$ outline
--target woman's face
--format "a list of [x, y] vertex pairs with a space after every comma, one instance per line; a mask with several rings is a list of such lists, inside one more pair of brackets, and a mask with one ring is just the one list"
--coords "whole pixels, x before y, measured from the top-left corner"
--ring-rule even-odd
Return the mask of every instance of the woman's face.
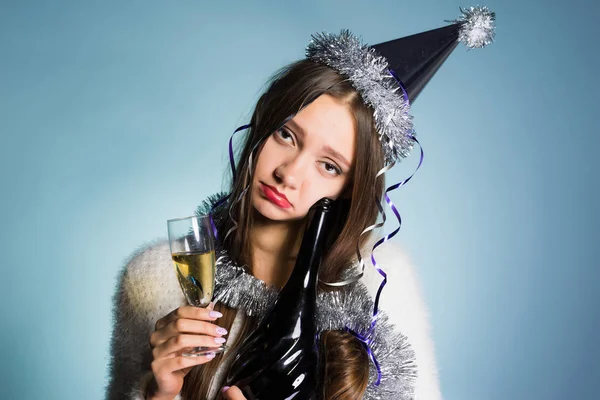
[[313, 204], [324, 196], [335, 200], [341, 195], [349, 182], [354, 161], [356, 135], [354, 119], [347, 105], [328, 95], [322, 95], [302, 110], [281, 129], [273, 133], [266, 141], [258, 157], [252, 184], [252, 200], [254, 208], [263, 216], [273, 221], [290, 221], [304, 218]]

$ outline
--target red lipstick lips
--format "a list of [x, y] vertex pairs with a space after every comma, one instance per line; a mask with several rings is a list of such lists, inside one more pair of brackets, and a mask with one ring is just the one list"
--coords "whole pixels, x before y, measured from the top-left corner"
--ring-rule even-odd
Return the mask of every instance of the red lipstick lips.
[[261, 190], [267, 199], [279, 207], [284, 208], [290, 208], [291, 206], [290, 202], [287, 199], [285, 195], [280, 193], [273, 187], [267, 185], [261, 182]]

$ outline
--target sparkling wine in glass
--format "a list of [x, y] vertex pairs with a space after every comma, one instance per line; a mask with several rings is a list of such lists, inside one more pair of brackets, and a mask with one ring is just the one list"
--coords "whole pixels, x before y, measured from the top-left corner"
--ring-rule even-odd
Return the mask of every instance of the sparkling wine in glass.
[[[215, 271], [216, 267], [215, 248], [215, 240], [212, 228], [210, 217], [206, 216], [194, 216], [169, 220], [167, 222], [170, 247], [176, 274], [185, 297], [190, 305], [203, 308], [208, 306], [212, 300], [215, 284]], [[222, 345], [213, 347], [197, 347], [183, 353], [186, 356], [200, 356], [209, 353], [219, 353], [225, 350], [226, 346]]]

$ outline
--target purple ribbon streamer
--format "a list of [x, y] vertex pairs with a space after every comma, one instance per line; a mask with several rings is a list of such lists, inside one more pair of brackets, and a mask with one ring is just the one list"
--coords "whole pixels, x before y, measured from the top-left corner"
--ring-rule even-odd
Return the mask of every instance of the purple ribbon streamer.
[[[233, 132], [229, 140], [228, 146], [229, 154], [230, 166], [232, 173], [232, 180], [235, 180], [236, 173], [236, 169], [234, 156], [233, 145], [233, 136], [240, 131], [245, 130], [251, 127], [250, 123], [239, 127]], [[214, 222], [213, 216], [214, 210], [228, 200], [231, 194], [229, 194], [218, 201], [217, 203], [213, 205], [209, 213], [211, 226], [212, 228], [215, 240], [219, 239], [218, 238], [218, 234], [216, 226]]]
[[251, 126], [250, 124], [246, 124], [237, 128], [232, 134], [229, 140], [229, 146], [228, 144], [229, 153], [230, 165], [232, 172], [232, 180], [235, 181], [236, 173], [236, 169], [234, 157], [233, 147], [232, 143], [234, 135], [238, 132], [250, 128]]
[[374, 311], [371, 326], [371, 332], [374, 330], [376, 322], [379, 316], [379, 302], [382, 291], [387, 282], [387, 275], [378, 265], [373, 254], [376, 248], [396, 235], [401, 228], [402, 220], [399, 212], [388, 195], [388, 193], [404, 185], [410, 181], [422, 164], [424, 157], [424, 153], [420, 144], [414, 135], [410, 137], [419, 145], [420, 151], [420, 159], [418, 165], [412, 174], [402, 182], [389, 186], [385, 191], [385, 199], [388, 205], [392, 210], [398, 221], [398, 227], [393, 231], [376, 242], [371, 251], [371, 260], [374, 267], [383, 278], [383, 280], [376, 294], [374, 304]]
[[[424, 157], [424, 153], [422, 147], [414, 135], [412, 133], [409, 137], [418, 144], [420, 149], [420, 159], [418, 165], [413, 173], [407, 178], [401, 182], [390, 186], [385, 190], [384, 195], [386, 201], [396, 217], [398, 221], [398, 227], [393, 231], [376, 242], [372, 248], [371, 253], [371, 260], [374, 267], [383, 279], [377, 291], [374, 301], [373, 315], [370, 327], [366, 337], [346, 327], [346, 330], [362, 342], [370, 358], [374, 364], [377, 370], [377, 379], [374, 385], [379, 386], [381, 379], [381, 370], [376, 358], [371, 348], [371, 345], [376, 323], [379, 317], [379, 305], [380, 297], [384, 288], [387, 283], [387, 274], [378, 265], [373, 254], [376, 248], [396, 235], [399, 231], [401, 227], [402, 221], [400, 214], [388, 195], [388, 193], [408, 183], [418, 170], [422, 164]], [[396, 81], [403, 92], [403, 96], [407, 104], [410, 105], [408, 94], [402, 82], [392, 69], [388, 69], [389, 73]], [[378, 204], [378, 208], [383, 212], [383, 210]]]
[[398, 227], [390, 233], [386, 235], [375, 243], [371, 251], [371, 259], [373, 266], [383, 278], [383, 279], [378, 289], [374, 300], [373, 315], [371, 321], [371, 325], [365, 337], [346, 326], [346, 330], [360, 341], [366, 349], [369, 357], [377, 369], [377, 379], [374, 383], [375, 386], [379, 386], [381, 379], [381, 370], [378, 362], [371, 348], [376, 324], [379, 317], [379, 307], [380, 297], [384, 288], [387, 283], [387, 274], [378, 265], [373, 254], [376, 248], [396, 235], [400, 231], [402, 220], [399, 212], [388, 195], [388, 193], [408, 183], [416, 173], [422, 164], [424, 157], [424, 153], [420, 144], [414, 135], [410, 137], [419, 145], [420, 151], [420, 158], [419, 163], [414, 172], [407, 178], [401, 182], [390, 186], [384, 192], [385, 199], [398, 221]]
[[410, 102], [409, 97], [407, 91], [406, 91], [403, 83], [394, 71], [391, 68], [387, 70], [393, 78], [394, 78], [400, 87], [403, 93], [403, 95], [408, 106], [409, 105], [410, 107]]
[[371, 348], [372, 337], [366, 337], [351, 329], [345, 326], [345, 330], [358, 339], [361, 343], [367, 352], [369, 357], [377, 369], [377, 373], [378, 377], [375, 383], [376, 387], [380, 384], [381, 378], [381, 369], [379, 364]]

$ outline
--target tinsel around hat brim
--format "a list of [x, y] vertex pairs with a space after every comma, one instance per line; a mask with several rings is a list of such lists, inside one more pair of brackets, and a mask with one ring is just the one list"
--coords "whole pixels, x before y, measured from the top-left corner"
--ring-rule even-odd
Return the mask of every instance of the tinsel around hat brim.
[[414, 143], [413, 136], [413, 125], [408, 102], [403, 95], [397, 82], [391, 73], [386, 59], [364, 44], [348, 30], [342, 30], [340, 34], [320, 33], [314, 34], [306, 50], [306, 57], [318, 63], [325, 64], [347, 78], [360, 95], [365, 103], [373, 109], [375, 122], [387, 164], [397, 161], [409, 155]]

